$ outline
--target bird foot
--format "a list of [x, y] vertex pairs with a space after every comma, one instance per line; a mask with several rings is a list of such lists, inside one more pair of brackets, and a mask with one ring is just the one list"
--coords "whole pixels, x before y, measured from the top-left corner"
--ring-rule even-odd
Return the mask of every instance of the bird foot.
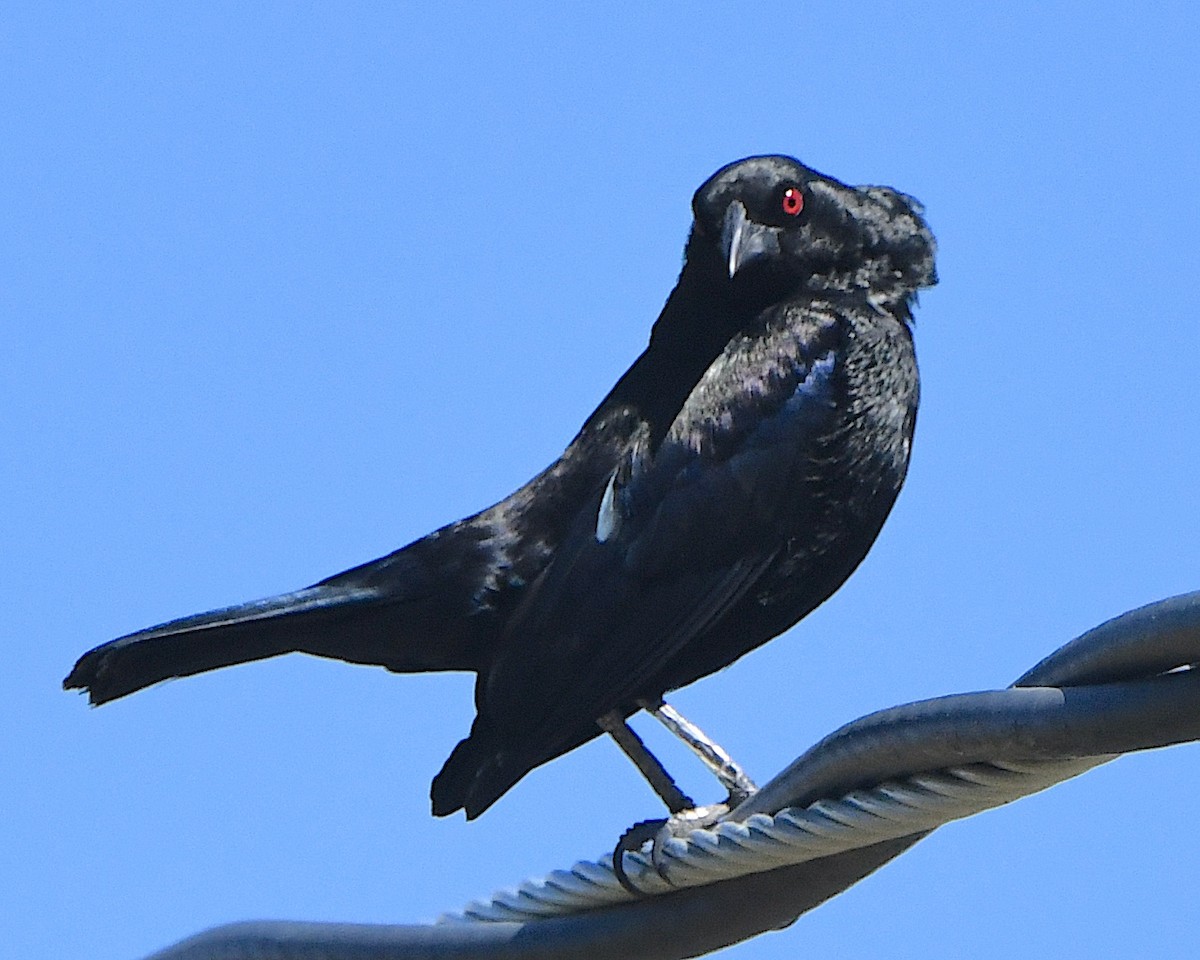
[[642, 821], [633, 825], [618, 840], [612, 858], [614, 874], [622, 887], [635, 896], [644, 898], [651, 895], [635, 885], [623, 868], [625, 853], [643, 852], [646, 844], [650, 844], [650, 860], [657, 874], [668, 884], [673, 884], [667, 873], [667, 864], [662, 854], [669, 840], [685, 838], [695, 830], [710, 828], [720, 822], [736, 804], [732, 797], [729, 802], [690, 808], [676, 813], [669, 817]]

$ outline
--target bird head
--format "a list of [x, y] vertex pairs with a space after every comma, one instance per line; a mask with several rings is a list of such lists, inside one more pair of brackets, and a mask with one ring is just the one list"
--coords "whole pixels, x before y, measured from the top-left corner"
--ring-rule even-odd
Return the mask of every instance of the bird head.
[[688, 247], [688, 264], [700, 262], [718, 284], [727, 285], [732, 296], [793, 291], [864, 293], [876, 307], [906, 308], [918, 289], [936, 284], [934, 238], [922, 218], [922, 206], [912, 198], [884, 186], [851, 187], [819, 173], [786, 156], [757, 156], [734, 162], [717, 171], [696, 193], [692, 204], [695, 221]]

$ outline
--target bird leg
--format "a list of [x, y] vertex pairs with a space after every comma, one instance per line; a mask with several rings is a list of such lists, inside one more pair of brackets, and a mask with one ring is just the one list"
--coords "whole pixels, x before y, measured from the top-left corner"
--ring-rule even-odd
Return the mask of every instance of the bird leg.
[[631, 882], [624, 869], [624, 854], [641, 850], [647, 841], [652, 841], [651, 862], [661, 877], [670, 883], [661, 854], [665, 843], [672, 838], [685, 836], [695, 829], [710, 827], [729, 811], [757, 791], [756, 785], [727, 752], [682, 715], [659, 698], [655, 700], [639, 700], [638, 705], [654, 716], [687, 745], [717, 777], [730, 794], [727, 803], [697, 808], [693, 800], [681, 791], [659, 761], [650, 752], [619, 711], [613, 711], [598, 719], [598, 725], [613, 738], [634, 763], [667, 806], [671, 814], [668, 819], [644, 821], [633, 826], [622, 835], [615, 848], [612, 861], [616, 878], [625, 889], [638, 896], [646, 895]]
[[695, 802], [682, 792], [660, 762], [646, 747], [643, 741], [628, 725], [620, 712], [615, 710], [597, 719], [598, 725], [611, 736], [636, 766], [673, 815], [695, 807]]
[[652, 863], [666, 879], [658, 860], [660, 838], [672, 822], [688, 816], [697, 807], [693, 799], [683, 793], [658, 759], [650, 752], [636, 732], [629, 727], [622, 712], [614, 710], [597, 719], [598, 726], [610, 735], [635, 765], [672, 814], [669, 819], [658, 819], [639, 822], [623, 833], [616, 844], [612, 857], [613, 872], [620, 885], [635, 896], [647, 896], [628, 877], [624, 868], [624, 854], [640, 851], [647, 842], [652, 841]]
[[725, 750], [674, 708], [660, 700], [638, 700], [639, 705], [650, 713], [688, 746], [714, 774], [729, 793], [729, 808], [734, 807], [757, 792], [757, 786]]

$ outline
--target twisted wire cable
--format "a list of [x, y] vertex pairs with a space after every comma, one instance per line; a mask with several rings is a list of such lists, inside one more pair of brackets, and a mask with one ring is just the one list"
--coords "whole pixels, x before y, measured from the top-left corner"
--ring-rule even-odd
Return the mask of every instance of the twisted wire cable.
[[[911, 836], [1038, 792], [1114, 758], [1106, 756], [1025, 763], [974, 764], [883, 783], [872, 789], [856, 791], [836, 800], [820, 800], [805, 808], [789, 807], [772, 816], [756, 812], [743, 821], [725, 821], [711, 829], [696, 829], [686, 836], [666, 841], [656, 865], [646, 853], [625, 853], [625, 873], [644, 896], [717, 882], [783, 866], [799, 864], [893, 839]], [[616, 880], [610, 854], [524, 883], [515, 890], [498, 892], [488, 900], [472, 902], [459, 913], [443, 915], [439, 922], [529, 921], [623, 903], [637, 898]]]
[[888, 862], [942, 824], [1038, 791], [1125, 753], [1200, 739], [1200, 631], [1200, 590], [1132, 611], [1089, 631], [1042, 661], [1007, 690], [950, 696], [880, 711], [845, 726], [814, 746], [713, 829], [667, 842], [660, 854], [669, 882], [641, 854], [626, 854], [625, 871], [649, 897], [635, 898], [616, 883], [608, 858], [587, 862], [470, 906], [436, 924], [383, 926], [269, 921], [220, 926], [183, 941], [148, 960], [493, 960], [672, 960], [699, 955], [789, 923]]

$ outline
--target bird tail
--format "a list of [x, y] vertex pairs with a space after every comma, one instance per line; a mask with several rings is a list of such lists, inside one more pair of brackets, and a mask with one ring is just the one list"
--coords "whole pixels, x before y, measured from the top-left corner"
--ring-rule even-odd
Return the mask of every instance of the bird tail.
[[64, 682], [64, 688], [86, 690], [92, 704], [103, 704], [161, 681], [298, 651], [355, 663], [379, 665], [396, 672], [476, 669], [474, 631], [481, 619], [466, 617], [462, 598], [437, 589], [438, 575], [421, 540], [399, 552], [294, 592], [179, 619], [130, 634], [101, 645], [82, 656]]
[[233, 664], [244, 663], [315, 645], [323, 634], [354, 618], [354, 613], [375, 601], [374, 591], [315, 587], [288, 594], [191, 616], [129, 634], [99, 646], [82, 656], [64, 682], [64, 688], [87, 690], [91, 703], [100, 704], [126, 695], [168, 678], [182, 677]]

